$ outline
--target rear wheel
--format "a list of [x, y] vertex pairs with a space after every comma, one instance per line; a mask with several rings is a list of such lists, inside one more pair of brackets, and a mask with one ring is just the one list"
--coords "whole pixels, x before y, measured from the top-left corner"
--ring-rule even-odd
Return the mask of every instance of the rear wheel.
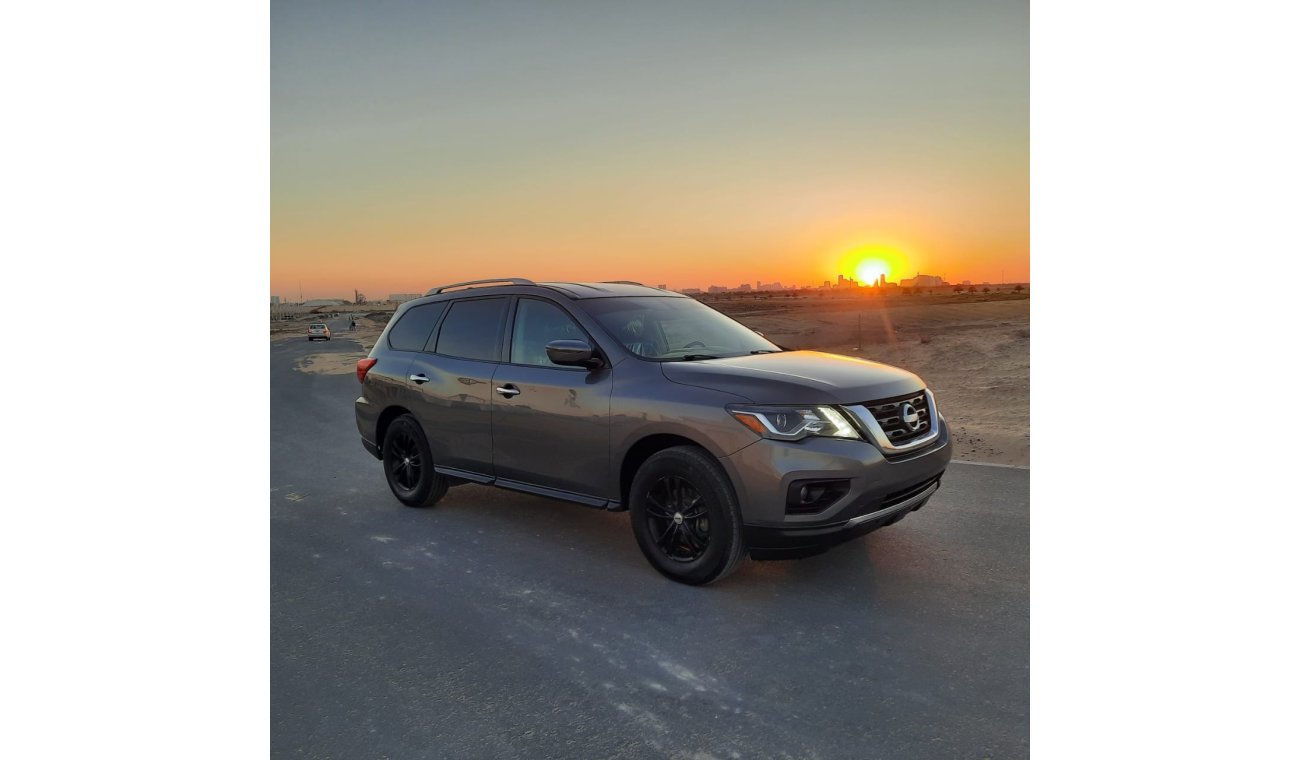
[[385, 474], [390, 489], [400, 502], [411, 507], [430, 507], [445, 495], [449, 485], [447, 479], [435, 472], [432, 454], [426, 437], [415, 418], [409, 414], [404, 414], [391, 422], [385, 433], [382, 452]]
[[745, 553], [739, 505], [724, 469], [706, 452], [693, 446], [679, 446], [656, 453], [644, 462], [632, 482], [629, 498], [632, 525], [637, 542], [648, 561], [660, 572], [673, 580], [692, 585], [704, 585], [720, 579], [731, 573]]

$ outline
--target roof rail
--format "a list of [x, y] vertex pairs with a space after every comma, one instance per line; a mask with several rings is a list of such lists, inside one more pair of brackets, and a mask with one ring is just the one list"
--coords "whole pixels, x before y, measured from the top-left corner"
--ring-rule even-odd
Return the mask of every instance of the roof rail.
[[615, 281], [602, 281], [601, 285], [602, 284], [622, 284], [638, 286], [645, 287], [642, 283], [633, 281], [621, 280], [617, 280]]
[[493, 278], [454, 283], [433, 288], [426, 292], [426, 296], [435, 295], [454, 288], [466, 287], [494, 283], [508, 283], [514, 285], [536, 285], [533, 281], [522, 278]]

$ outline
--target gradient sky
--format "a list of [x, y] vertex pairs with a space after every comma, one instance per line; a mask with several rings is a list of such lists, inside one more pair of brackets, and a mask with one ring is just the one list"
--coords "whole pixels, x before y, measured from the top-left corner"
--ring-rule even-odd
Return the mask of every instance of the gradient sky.
[[762, 281], [818, 284], [850, 269], [868, 247], [887, 252], [893, 281], [920, 272], [945, 275], [951, 281], [1029, 280], [1029, 10], [1027, 2], [876, 2], [370, 2], [346, 4], [273, 1], [271, 11], [271, 293], [296, 299], [300, 280], [306, 297], [351, 296], [354, 286], [374, 299], [462, 279], [517, 275], [537, 279], [629, 279], [678, 287]]

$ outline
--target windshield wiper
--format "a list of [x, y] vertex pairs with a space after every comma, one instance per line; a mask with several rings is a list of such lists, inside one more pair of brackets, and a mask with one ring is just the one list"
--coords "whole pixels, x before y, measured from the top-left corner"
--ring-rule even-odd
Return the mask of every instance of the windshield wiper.
[[709, 354], [687, 354], [679, 357], [679, 360], [684, 361], [704, 360], [711, 359], [717, 359], [721, 357]]
[[759, 350], [751, 350], [749, 353], [752, 355], [773, 353], [780, 352], [780, 349], [761, 349]]

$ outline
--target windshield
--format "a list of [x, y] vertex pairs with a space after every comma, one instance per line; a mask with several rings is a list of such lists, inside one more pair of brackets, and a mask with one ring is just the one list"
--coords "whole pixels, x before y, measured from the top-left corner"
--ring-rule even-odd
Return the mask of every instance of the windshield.
[[583, 305], [601, 326], [633, 353], [648, 359], [679, 361], [740, 356], [755, 353], [778, 352], [780, 348], [741, 324], [691, 298], [655, 297], [620, 297], [588, 300]]

